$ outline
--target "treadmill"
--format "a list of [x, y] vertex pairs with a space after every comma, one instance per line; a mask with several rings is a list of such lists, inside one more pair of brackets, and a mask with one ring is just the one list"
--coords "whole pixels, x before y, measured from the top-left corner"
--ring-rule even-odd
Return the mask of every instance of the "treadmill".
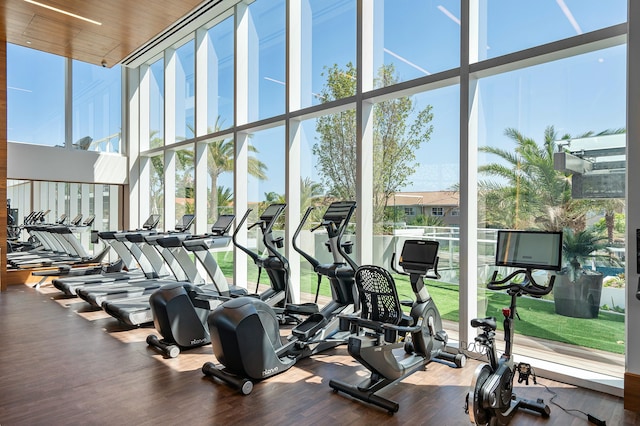
[[[146, 273], [145, 278], [139, 279], [124, 280], [100, 286], [83, 286], [76, 289], [76, 293], [79, 297], [95, 307], [101, 307], [102, 303], [107, 300], [135, 297], [149, 294], [164, 284], [187, 280], [188, 278], [174, 257], [171, 250], [158, 250], [157, 240], [150, 242], [145, 239], [147, 235], [143, 232], [125, 233], [125, 238], [136, 246], [140, 247], [146, 259], [150, 262], [152, 273]], [[195, 221], [195, 215], [187, 214], [176, 224], [174, 231], [158, 235], [175, 236], [182, 234], [190, 235], [188, 231]], [[170, 256], [167, 262], [165, 256]]]
[[[196, 257], [207, 273], [208, 278], [213, 281], [213, 284], [205, 284], [206, 280], [198, 274], [196, 265], [187, 254], [186, 259], [177, 257], [187, 253], [183, 250], [175, 250], [174, 254], [180, 265], [188, 275], [197, 277], [184, 283], [185, 289], [190, 292], [216, 294], [217, 288], [228, 288], [230, 293], [241, 295], [246, 293], [245, 289], [229, 288], [226, 280], [213, 256], [200, 258]], [[203, 243], [213, 250], [228, 247], [231, 240], [228, 234], [234, 219], [235, 215], [221, 215], [211, 228], [211, 232], [203, 235], [191, 236], [184, 238], [180, 235], [169, 235], [157, 240], [158, 245], [163, 247], [184, 248], [190, 244]], [[149, 301], [150, 295], [146, 294], [136, 298], [106, 300], [102, 302], [102, 307], [108, 314], [122, 322], [132, 326], [136, 326], [153, 322], [154, 319]]]
[[[95, 274], [57, 278], [52, 281], [53, 285], [67, 296], [75, 296], [77, 288], [88, 285], [99, 285], [109, 283], [116, 281], [145, 277], [145, 272], [152, 273], [151, 267], [148, 261], [145, 260], [141, 250], [126, 239], [125, 234], [128, 232], [145, 232], [149, 234], [157, 233], [156, 228], [161, 216], [153, 213], [145, 222], [141, 229], [126, 231], [106, 231], [98, 233], [98, 237], [113, 249], [122, 261], [123, 265], [126, 271], [119, 270], [113, 271], [108, 267], [102, 269]], [[147, 272], [143, 268], [148, 268]]]

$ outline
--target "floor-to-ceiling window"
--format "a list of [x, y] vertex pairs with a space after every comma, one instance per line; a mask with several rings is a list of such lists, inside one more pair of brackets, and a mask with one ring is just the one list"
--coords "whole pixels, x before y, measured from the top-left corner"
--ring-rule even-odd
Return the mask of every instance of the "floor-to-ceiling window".
[[[207, 161], [193, 163], [196, 192], [206, 178], [207, 222], [231, 208], [240, 216], [250, 207], [258, 214], [267, 202], [291, 200], [286, 213], [297, 219], [311, 205], [319, 206], [309, 220], [317, 224], [319, 213], [330, 200], [359, 199], [358, 212], [352, 221], [367, 232], [354, 235], [356, 257], [386, 266], [406, 236], [439, 240], [441, 281], [432, 290], [451, 331], [460, 328], [461, 338], [473, 341], [460, 322], [461, 293], [470, 288], [478, 315], [494, 315], [502, 296], [486, 291], [485, 285], [494, 264], [496, 229], [558, 229], [570, 234], [591, 230], [605, 243], [583, 260], [586, 270], [603, 274], [599, 303], [590, 292], [587, 297], [597, 314], [596, 320], [566, 316], [552, 295], [533, 306], [535, 326], [518, 323], [517, 332], [556, 345], [571, 344], [583, 353], [604, 353], [613, 358], [611, 374], [620, 376], [624, 367], [624, 304], [607, 290], [621, 285], [624, 265], [624, 197], [618, 183], [624, 179], [625, 65], [626, 2], [569, 1], [516, 3], [507, 1], [370, 1], [258, 0], [248, 5], [240, 3], [202, 28], [194, 28], [196, 83], [205, 75], [206, 84], [195, 84], [195, 132], [165, 149], [163, 138], [142, 148], [142, 154], [164, 166], [152, 178], [162, 196], [181, 198], [175, 190], [163, 191], [162, 172], [171, 171], [177, 190], [179, 162], [169, 156], [195, 141], [195, 157], [207, 155]], [[162, 116], [165, 65], [162, 59], [176, 56], [168, 51], [154, 52], [140, 74], [151, 100], [146, 108], [158, 110], [153, 127], [160, 133], [170, 119]], [[315, 276], [302, 258], [293, 283], [300, 286], [301, 300], [309, 300], [315, 291]], [[554, 163], [555, 152], [578, 156], [588, 170], [578, 173]], [[305, 229], [299, 242], [315, 255], [328, 259], [319, 238]], [[607, 331], [609, 343], [597, 347], [566, 329], [593, 336], [598, 326]], [[459, 198], [470, 190], [468, 176], [479, 202], [461, 209]], [[478, 226], [460, 233], [469, 216], [477, 217]], [[474, 243], [473, 260], [462, 256], [468, 241]], [[297, 224], [289, 222], [284, 234], [290, 239]], [[175, 200], [156, 200], [155, 206], [177, 205]], [[473, 165], [474, 170], [461, 170], [461, 161]], [[538, 348], [522, 350], [544, 358]], [[145, 80], [153, 68], [155, 86]], [[574, 328], [559, 327], [567, 317]]]
[[73, 85], [72, 89], [73, 97], [73, 135], [72, 139], [74, 148], [93, 151], [122, 153], [121, 114], [121, 92], [122, 88], [121, 79], [122, 72], [119, 66], [109, 68], [99, 67], [78, 61], [73, 61]]

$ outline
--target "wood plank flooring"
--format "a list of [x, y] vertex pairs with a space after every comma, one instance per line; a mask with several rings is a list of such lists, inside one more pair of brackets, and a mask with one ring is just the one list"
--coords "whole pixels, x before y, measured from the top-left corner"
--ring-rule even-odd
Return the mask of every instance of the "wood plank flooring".
[[[127, 329], [101, 311], [93, 311], [81, 300], [60, 298], [56, 290], [50, 288], [32, 289], [26, 286], [12, 286], [0, 295], [0, 419], [1, 425], [139, 425], [180, 424], [199, 425], [220, 424], [269, 425], [350, 425], [375, 424], [466, 425], [470, 423], [463, 409], [464, 399], [477, 362], [470, 360], [464, 369], [452, 369], [442, 364], [433, 363], [385, 391], [384, 395], [400, 403], [400, 411], [392, 416], [379, 409], [332, 392], [327, 384], [331, 378], [354, 382], [367, 371], [349, 356], [345, 347], [300, 361], [288, 371], [256, 384], [251, 395], [242, 396], [237, 391], [203, 376], [200, 369], [205, 361], [215, 361], [209, 345], [182, 354], [176, 359], [165, 359], [147, 347], [145, 339], [153, 328]], [[623, 409], [623, 401], [619, 398], [543, 379], [538, 379], [559, 395], [554, 400], [565, 407], [585, 411], [607, 421], [607, 425], [640, 425], [640, 416]], [[587, 425], [586, 417], [567, 413], [552, 405], [550, 418], [546, 420], [523, 412], [516, 414], [512, 425]], [[542, 398], [548, 402], [552, 395], [540, 386], [517, 386], [517, 393], [528, 398]]]

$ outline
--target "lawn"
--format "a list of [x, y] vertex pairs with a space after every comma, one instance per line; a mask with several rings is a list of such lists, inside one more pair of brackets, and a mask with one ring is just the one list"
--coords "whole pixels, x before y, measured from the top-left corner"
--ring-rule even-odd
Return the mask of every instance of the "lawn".
[[[623, 315], [601, 310], [597, 319], [587, 319], [567, 317], [555, 314], [553, 302], [522, 296], [518, 301], [519, 321], [516, 317], [515, 333], [620, 354], [624, 354], [625, 325]], [[427, 281], [427, 287], [443, 318], [457, 323], [459, 319], [458, 305], [459, 293], [457, 285], [434, 281]], [[479, 295], [479, 306], [487, 306], [486, 311], [478, 316], [493, 316], [498, 319], [499, 329], [502, 329], [502, 319], [501, 308], [509, 306], [510, 298], [505, 292], [486, 291], [484, 295]], [[317, 279], [315, 274], [309, 270], [307, 263], [301, 263], [301, 293], [315, 294]], [[413, 293], [407, 276], [394, 275], [400, 299], [413, 299]], [[233, 276], [232, 263], [220, 258], [220, 267], [228, 278]], [[320, 290], [321, 295], [330, 297], [331, 294], [327, 279], [323, 278]], [[248, 271], [249, 283], [255, 283], [258, 273], [256, 267], [251, 264]], [[259, 281], [263, 284], [268, 284], [268, 276], [263, 272]], [[254, 291], [251, 284], [249, 290]]]

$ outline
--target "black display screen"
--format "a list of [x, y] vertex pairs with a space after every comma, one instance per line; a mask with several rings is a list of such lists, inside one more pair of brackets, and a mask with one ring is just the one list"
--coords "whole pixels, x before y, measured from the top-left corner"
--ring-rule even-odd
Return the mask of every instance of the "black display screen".
[[525, 268], [549, 270], [560, 270], [562, 258], [562, 232], [520, 231], [512, 231], [502, 230], [498, 232], [496, 255], [496, 266], [516, 267]]

